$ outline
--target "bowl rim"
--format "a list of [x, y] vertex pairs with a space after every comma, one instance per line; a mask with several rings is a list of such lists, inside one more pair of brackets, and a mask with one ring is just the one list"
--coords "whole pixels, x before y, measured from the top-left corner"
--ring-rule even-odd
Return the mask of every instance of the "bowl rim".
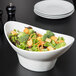
[[[21, 49], [15, 46], [9, 39], [6, 32], [6, 24], [11, 22], [15, 22], [20, 23], [22, 22], [13, 21], [9, 21], [5, 23], [4, 26], [4, 31], [7, 41], [8, 39], [9, 44], [12, 44], [10, 45], [17, 49], [24, 52], [33, 53], [50, 53], [62, 50], [70, 45], [74, 43], [75, 39], [74, 37], [64, 34], [54, 32], [52, 33], [64, 35], [69, 37], [72, 38], [72, 42], [66, 45], [65, 46], [55, 50], [51, 51], [41, 51], [43, 52], [37, 51], [39, 52], [34, 51], [30, 51]], [[24, 24], [26, 23], [21, 23]], [[38, 28], [37, 26], [36, 28]], [[39, 29], [41, 29], [40, 27]], [[44, 28], [43, 30], [45, 30]], [[27, 25], [28, 25], [28, 24], [27, 23]], [[33, 27], [34, 27], [34, 26], [33, 25]]]

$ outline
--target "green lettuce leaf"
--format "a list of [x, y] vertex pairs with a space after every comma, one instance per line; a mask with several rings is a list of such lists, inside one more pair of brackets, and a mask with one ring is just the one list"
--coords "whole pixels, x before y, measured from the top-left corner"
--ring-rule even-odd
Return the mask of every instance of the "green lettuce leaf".
[[45, 41], [46, 39], [47, 38], [51, 38], [49, 37], [54, 36], [54, 33], [49, 30], [47, 30], [46, 34], [43, 35], [42, 40]]

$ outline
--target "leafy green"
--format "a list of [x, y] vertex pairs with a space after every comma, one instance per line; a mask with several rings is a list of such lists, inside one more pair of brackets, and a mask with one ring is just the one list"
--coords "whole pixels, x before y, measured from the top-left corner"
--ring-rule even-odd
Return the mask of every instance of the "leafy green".
[[47, 30], [46, 34], [43, 35], [42, 39], [44, 42], [46, 38], [51, 38], [49, 37], [54, 36], [54, 33], [48, 30]]
[[13, 30], [16, 31], [16, 29]]
[[10, 36], [10, 39], [14, 44], [18, 38], [16, 37], [18, 36], [12, 36], [14, 35]]
[[44, 34], [42, 38], [43, 41], [45, 41], [48, 36], [47, 34]]
[[20, 45], [16, 44], [17, 47], [25, 50], [27, 47], [27, 45], [23, 42], [24, 43], [20, 43]]
[[36, 38], [37, 36], [37, 34], [36, 33], [32, 33], [34, 34], [30, 37], [32, 38]]
[[14, 29], [15, 32], [19, 33], [19, 30]]
[[54, 33], [49, 30], [47, 30], [46, 35], [47, 33], [48, 37], [54, 36]]
[[9, 38], [13, 37], [12, 36], [11, 32], [8, 37]]
[[48, 42], [47, 42], [43, 45], [46, 47], [50, 46], [54, 47], [54, 45], [52, 43]]
[[24, 33], [25, 32], [21, 32], [18, 34], [18, 38], [19, 42], [23, 43], [21, 42], [27, 42], [27, 41], [29, 37], [29, 35]]
[[19, 32], [18, 36], [19, 38], [26, 35], [24, 32]]
[[32, 51], [39, 51], [38, 47], [36, 47], [38, 46], [34, 44], [32, 48]]
[[66, 45], [66, 44], [67, 43], [63, 42], [58, 44], [54, 47], [57, 49], [62, 47]]
[[13, 35], [11, 38], [12, 42], [15, 42], [15, 37]]
[[51, 42], [53, 46], [56, 46], [56, 44], [54, 40], [51, 41]]
[[36, 39], [32, 39], [34, 45], [35, 44], [38, 42], [40, 42]]
[[34, 30], [33, 29], [29, 29], [29, 34], [35, 33], [34, 32]]
[[57, 41], [63, 40], [64, 42], [64, 38], [62, 37], [58, 37]]

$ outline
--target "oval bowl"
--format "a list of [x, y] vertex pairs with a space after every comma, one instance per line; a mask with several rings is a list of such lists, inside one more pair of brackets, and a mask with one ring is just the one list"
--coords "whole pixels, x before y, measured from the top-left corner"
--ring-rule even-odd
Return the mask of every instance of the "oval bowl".
[[64, 37], [66, 44], [67, 45], [63, 47], [52, 51], [40, 52], [36, 52], [24, 50], [19, 48], [12, 44], [8, 37], [8, 36], [12, 30], [16, 29], [20, 31], [22, 31], [25, 27], [29, 27], [30, 26], [37, 32], [43, 35], [44, 34], [46, 33], [46, 30], [39, 28], [26, 24], [20, 22], [12, 21], [8, 21], [10, 22], [6, 22], [4, 26], [4, 32], [7, 39], [12, 48], [15, 50], [18, 56], [19, 61], [21, 65], [27, 69], [38, 72], [42, 72], [47, 71], [53, 68], [55, 65], [57, 58], [67, 51], [72, 45], [75, 40], [75, 38], [74, 37], [63, 34], [57, 33], [54, 32], [55, 36], [56, 36], [59, 37], [57, 36]]

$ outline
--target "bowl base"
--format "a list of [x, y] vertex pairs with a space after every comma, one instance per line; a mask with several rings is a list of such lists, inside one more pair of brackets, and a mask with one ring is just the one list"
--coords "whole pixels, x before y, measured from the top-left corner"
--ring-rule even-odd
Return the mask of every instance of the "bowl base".
[[48, 61], [41, 61], [29, 59], [25, 58], [18, 54], [17, 53], [19, 61], [21, 65], [25, 68], [29, 70], [38, 72], [42, 72], [50, 70], [54, 67], [55, 64], [57, 59], [52, 60]]

